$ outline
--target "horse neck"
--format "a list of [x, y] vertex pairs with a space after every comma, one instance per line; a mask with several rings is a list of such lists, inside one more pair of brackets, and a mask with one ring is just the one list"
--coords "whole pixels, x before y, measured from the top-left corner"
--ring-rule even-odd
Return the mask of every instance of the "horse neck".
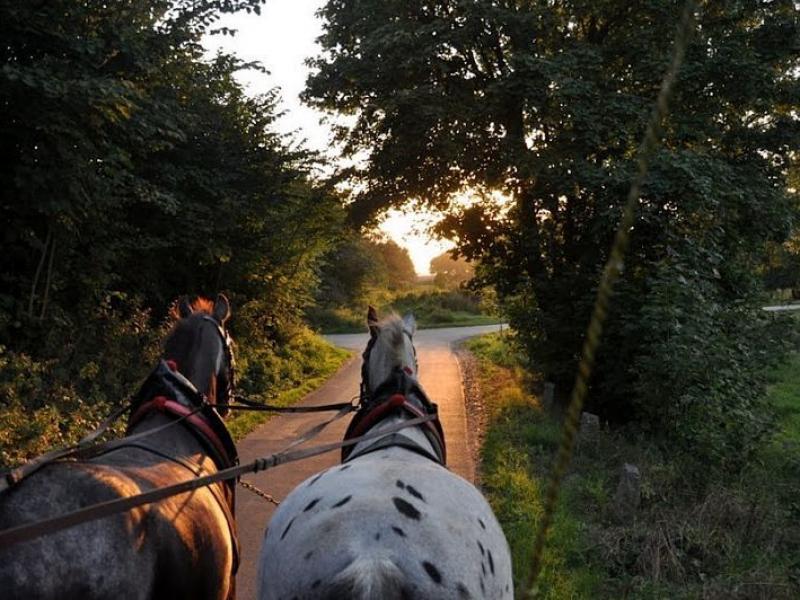
[[[207, 466], [215, 465], [213, 460], [207, 456], [207, 452], [196, 436], [184, 425], [180, 423], [175, 423], [175, 418], [159, 413], [154, 413], [144, 418], [131, 429], [128, 435], [134, 435], [152, 431], [152, 433], [136, 441], [137, 445], [150, 448], [171, 457], [190, 461]], [[163, 457], [153, 454], [154, 463], [164, 461]]]

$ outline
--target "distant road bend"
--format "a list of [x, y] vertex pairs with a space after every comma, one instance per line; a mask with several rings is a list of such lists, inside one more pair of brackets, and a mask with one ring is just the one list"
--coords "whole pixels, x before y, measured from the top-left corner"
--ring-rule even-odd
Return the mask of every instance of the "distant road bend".
[[[438, 404], [447, 444], [449, 469], [470, 481], [474, 480], [475, 466], [468, 450], [466, 418], [461, 374], [452, 346], [455, 341], [499, 330], [499, 325], [421, 330], [413, 336], [418, 355], [421, 383], [429, 397]], [[241, 487], [237, 492], [236, 513], [241, 546], [242, 559], [237, 578], [237, 597], [241, 600], [255, 600], [257, 562], [263, 533], [275, 507]], [[249, 435], [237, 445], [242, 463], [279, 451], [289, 444], [304, 430], [329, 417], [328, 413], [276, 416]], [[315, 473], [338, 463], [340, 454], [333, 452], [244, 477], [280, 501], [302, 481]], [[308, 406], [349, 401], [359, 391], [361, 359], [358, 353], [317, 391], [310, 394], [298, 404]], [[325, 336], [329, 341], [339, 346], [360, 352], [366, 346], [368, 335], [364, 333]], [[341, 440], [348, 422], [346, 418], [335, 423], [309, 443], [313, 445]]]

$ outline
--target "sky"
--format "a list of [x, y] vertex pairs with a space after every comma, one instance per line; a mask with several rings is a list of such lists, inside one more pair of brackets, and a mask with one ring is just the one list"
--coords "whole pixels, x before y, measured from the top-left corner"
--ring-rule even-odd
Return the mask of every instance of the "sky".
[[[320, 120], [324, 115], [301, 103], [299, 95], [303, 89], [309, 70], [304, 63], [305, 59], [317, 55], [318, 49], [315, 40], [322, 32], [322, 24], [314, 14], [324, 4], [324, 0], [268, 0], [260, 15], [250, 14], [234, 15], [223, 20], [218, 25], [238, 30], [234, 37], [217, 35], [206, 39], [206, 47], [212, 52], [219, 48], [234, 53], [246, 61], [258, 61], [269, 71], [269, 75], [254, 71], [242, 72], [239, 77], [248, 92], [257, 94], [278, 86], [281, 90], [283, 116], [277, 122], [277, 129], [283, 133], [291, 133], [310, 148], [330, 156], [331, 140], [330, 130]], [[419, 275], [429, 274], [430, 259], [454, 245], [446, 241], [432, 240], [424, 231], [425, 224], [430, 223], [433, 216], [391, 211], [380, 228], [389, 237], [408, 250]]]

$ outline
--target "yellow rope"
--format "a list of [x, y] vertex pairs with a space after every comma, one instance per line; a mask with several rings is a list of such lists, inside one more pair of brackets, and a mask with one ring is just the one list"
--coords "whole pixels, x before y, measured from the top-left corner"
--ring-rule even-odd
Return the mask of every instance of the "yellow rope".
[[595, 356], [600, 340], [613, 287], [620, 275], [629, 241], [629, 234], [634, 222], [635, 210], [651, 159], [656, 149], [662, 122], [668, 113], [668, 101], [695, 25], [696, 0], [686, 1], [677, 31], [672, 61], [662, 82], [657, 100], [638, 153], [637, 172], [629, 191], [620, 223], [615, 235], [609, 258], [604, 268], [583, 347], [576, 378], [567, 410], [558, 453], [546, 494], [543, 513], [534, 545], [531, 568], [523, 593], [526, 598], [533, 598], [536, 594], [536, 581], [542, 567], [543, 552], [547, 534], [555, 512], [561, 483], [571, 460], [589, 379], [594, 366]]

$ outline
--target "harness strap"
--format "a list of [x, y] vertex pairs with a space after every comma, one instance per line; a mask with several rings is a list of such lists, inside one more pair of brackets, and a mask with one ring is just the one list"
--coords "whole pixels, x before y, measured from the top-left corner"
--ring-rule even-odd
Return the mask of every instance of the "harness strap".
[[[0, 473], [0, 493], [13, 486], [40, 469], [61, 459], [75, 457], [79, 459], [92, 457], [118, 447], [121, 443], [147, 437], [155, 433], [177, 425], [188, 417], [200, 411], [203, 407], [198, 407], [185, 416], [145, 432], [137, 434], [129, 435], [123, 438], [102, 443], [92, 443], [102, 433], [101, 429], [107, 429], [105, 423], [96, 430], [82, 439], [78, 444], [64, 448], [58, 448], [39, 456], [16, 468]], [[116, 409], [111, 416], [126, 411], [131, 407], [129, 402], [120, 409]], [[108, 417], [105, 422], [109, 422]]]
[[397, 408], [403, 407], [407, 402], [405, 396], [401, 394], [393, 394], [387, 401], [380, 404], [366, 414], [355, 426], [351, 432], [348, 432], [346, 439], [350, 437], [357, 437], [365, 432], [386, 416], [388, 413]]
[[421, 455], [430, 460], [437, 462], [441, 462], [440, 457], [436, 452], [431, 452], [409, 437], [400, 433], [392, 433], [380, 439], [374, 443], [360, 450], [353, 450], [344, 462], [348, 462], [362, 456], [385, 448], [394, 447], [401, 447]]
[[206, 420], [195, 411], [185, 405], [164, 396], [157, 396], [151, 400], [141, 404], [131, 417], [128, 426], [129, 430], [142, 420], [146, 416], [152, 412], [158, 412], [183, 418], [193, 428], [189, 430], [198, 433], [201, 440], [206, 442], [217, 456], [212, 457], [221, 469], [231, 466], [231, 462], [228, 458], [227, 450], [222, 441]]
[[[345, 440], [362, 435], [369, 430], [395, 410], [404, 410], [413, 418], [420, 418], [432, 415], [436, 418], [426, 420], [423, 424], [423, 431], [433, 447], [436, 456], [431, 458], [441, 464], [446, 466], [446, 447], [444, 441], [444, 434], [437, 413], [436, 404], [429, 403], [430, 408], [427, 413], [410, 402], [405, 394], [397, 392], [391, 395], [386, 401], [371, 402], [374, 406], [354, 418], [345, 435]], [[403, 445], [419, 452], [429, 457], [429, 453], [407, 437], [403, 436], [407, 442]], [[355, 447], [342, 447], [342, 463], [354, 458], [352, 453]], [[371, 448], [375, 449], [382, 447], [376, 443]], [[362, 450], [356, 454], [361, 456], [367, 452]], [[416, 385], [412, 392], [420, 389]]]
[[125, 511], [138, 506], [152, 503], [171, 496], [203, 487], [216, 482], [237, 479], [241, 474], [258, 472], [342, 448], [346, 446], [352, 446], [364, 441], [370, 441], [409, 427], [413, 427], [436, 418], [432, 413], [423, 418], [413, 419], [390, 427], [384, 432], [366, 434], [360, 437], [338, 442], [278, 453], [257, 459], [248, 464], [235, 466], [206, 476], [194, 478], [168, 486], [156, 489], [133, 496], [98, 503], [37, 522], [18, 525], [0, 531], [0, 547], [6, 547], [59, 531], [89, 521]]
[[283, 406], [268, 404], [251, 400], [239, 395], [233, 397], [235, 404], [227, 403], [228, 404], [217, 403], [213, 406], [218, 409], [248, 410], [281, 413], [311, 413], [337, 411], [348, 407], [352, 407], [352, 402], [348, 402], [307, 406]]

